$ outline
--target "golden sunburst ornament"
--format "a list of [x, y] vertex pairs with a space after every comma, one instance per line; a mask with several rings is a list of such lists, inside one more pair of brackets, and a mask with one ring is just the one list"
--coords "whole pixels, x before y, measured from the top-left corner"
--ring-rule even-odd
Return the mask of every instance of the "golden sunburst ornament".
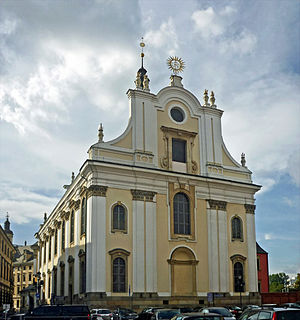
[[167, 60], [167, 64], [169, 69], [172, 70], [175, 75], [176, 75], [180, 72], [183, 72], [184, 67], [185, 69], [184, 61], [180, 58], [176, 56], [172, 57], [171, 55]]

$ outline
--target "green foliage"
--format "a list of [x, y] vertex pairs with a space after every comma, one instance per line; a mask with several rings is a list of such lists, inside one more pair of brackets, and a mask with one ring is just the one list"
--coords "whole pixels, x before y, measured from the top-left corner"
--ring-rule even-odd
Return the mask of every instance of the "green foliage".
[[270, 275], [269, 279], [270, 285], [270, 289], [269, 287], [270, 292], [281, 292], [282, 290], [285, 286], [289, 277], [289, 276], [284, 273], [276, 273], [278, 274], [274, 274]]
[[300, 273], [297, 273], [296, 280], [294, 285], [294, 289], [297, 289], [295, 290], [300, 291]]

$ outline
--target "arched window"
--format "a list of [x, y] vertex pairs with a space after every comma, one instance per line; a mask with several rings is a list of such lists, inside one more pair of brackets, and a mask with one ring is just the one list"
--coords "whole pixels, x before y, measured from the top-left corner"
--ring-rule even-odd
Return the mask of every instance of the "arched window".
[[245, 283], [244, 282], [243, 269], [243, 265], [241, 262], [237, 262], [235, 263], [234, 264], [234, 291], [237, 292], [244, 292], [244, 287]]
[[86, 202], [86, 198], [83, 198], [81, 204], [81, 218], [80, 227], [81, 233], [79, 234], [83, 235], [86, 231], [86, 208], [87, 210]]
[[66, 249], [65, 248], [65, 220], [63, 220], [62, 227], [62, 231], [61, 246], [62, 250]]
[[174, 197], [173, 204], [174, 216], [173, 214], [174, 222], [174, 233], [177, 234], [184, 234], [188, 235], [191, 234], [190, 210], [190, 203], [188, 197], [183, 193], [177, 193]]
[[124, 259], [117, 257], [119, 258], [114, 259], [113, 262], [113, 292], [126, 292], [126, 267]]
[[86, 290], [86, 274], [85, 259], [81, 259], [80, 262], [80, 293], [84, 293]]
[[58, 232], [56, 228], [54, 238], [54, 253], [56, 256], [57, 252], [58, 240]]
[[126, 232], [126, 210], [124, 206], [120, 204], [118, 204], [113, 207], [112, 218], [112, 231], [121, 231]]
[[70, 243], [74, 242], [74, 211], [73, 209], [71, 213], [70, 224]]
[[232, 219], [232, 239], [237, 239], [242, 240], [243, 238], [242, 226], [242, 222], [240, 218], [236, 216]]
[[51, 260], [51, 256], [52, 252], [51, 253], [52, 249], [52, 245], [51, 247], [52, 243], [52, 238], [53, 237], [49, 236], [49, 240], [48, 251], [48, 256], [49, 262]]

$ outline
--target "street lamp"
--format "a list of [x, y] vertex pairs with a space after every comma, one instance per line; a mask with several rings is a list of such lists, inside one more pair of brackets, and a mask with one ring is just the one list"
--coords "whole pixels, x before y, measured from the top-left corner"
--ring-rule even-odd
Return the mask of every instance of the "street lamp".
[[240, 295], [240, 306], [242, 309], [242, 296], [241, 294], [245, 283], [242, 279], [242, 275], [239, 275], [238, 278], [238, 284]]
[[41, 273], [39, 272], [36, 273], [37, 279], [36, 294], [36, 302], [37, 306], [39, 305], [40, 297], [40, 281]]

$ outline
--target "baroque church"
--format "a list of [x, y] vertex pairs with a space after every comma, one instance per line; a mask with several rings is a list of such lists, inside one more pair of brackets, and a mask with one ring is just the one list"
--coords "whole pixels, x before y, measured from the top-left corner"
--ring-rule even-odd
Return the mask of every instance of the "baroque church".
[[143, 306], [171, 306], [208, 304], [212, 293], [216, 304], [239, 303], [241, 297], [249, 304], [259, 302], [257, 271], [255, 223], [255, 194], [261, 187], [253, 183], [243, 153], [239, 164], [229, 153], [222, 138], [221, 119], [223, 112], [215, 103], [214, 93], [204, 92], [203, 103], [192, 93], [184, 87], [179, 73], [184, 69], [184, 62], [179, 57], [170, 57], [167, 62], [172, 72], [170, 84], [155, 94], [150, 92], [148, 75], [143, 65], [144, 54], [142, 50], [142, 65], [137, 74], [134, 88], [127, 91], [129, 101], [130, 117], [126, 131], [114, 140], [104, 141], [102, 123], [98, 130], [98, 141], [88, 148], [88, 157], [58, 203], [36, 234], [40, 246], [39, 261], [40, 295], [41, 302], [49, 302], [54, 298], [70, 303], [87, 303], [91, 306], [127, 306], [138, 309]]

